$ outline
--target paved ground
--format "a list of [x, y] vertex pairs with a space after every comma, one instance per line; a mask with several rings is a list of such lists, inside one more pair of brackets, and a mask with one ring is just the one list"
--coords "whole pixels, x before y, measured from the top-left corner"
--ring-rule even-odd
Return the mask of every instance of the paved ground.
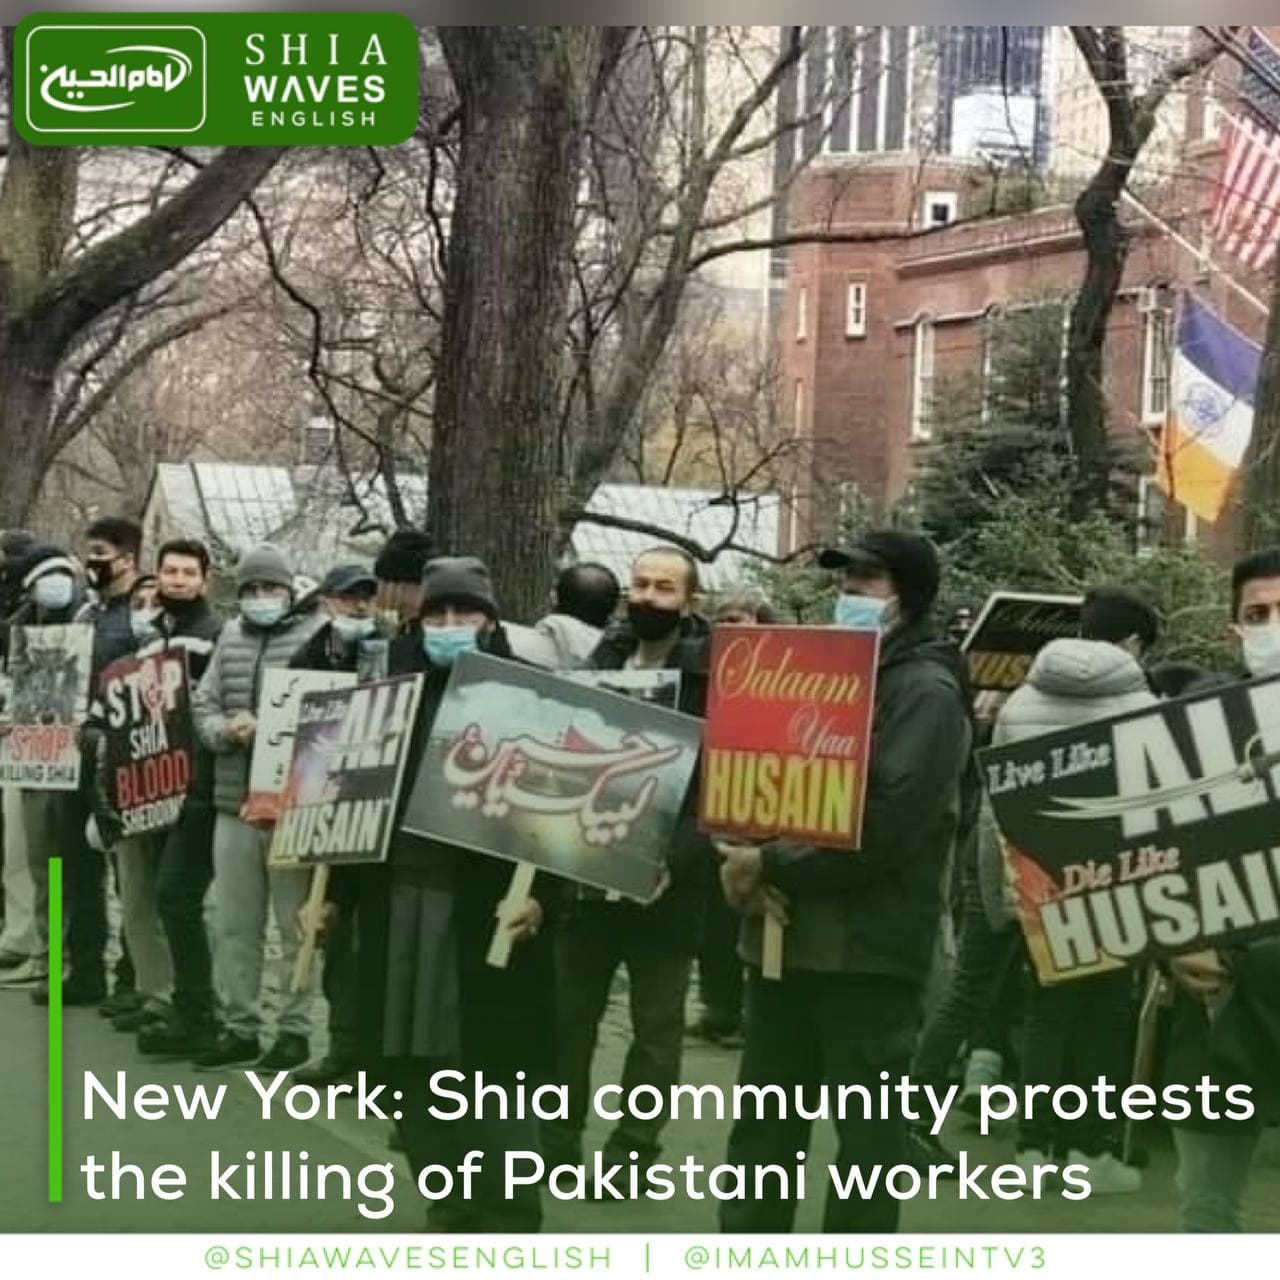
[[[70, 1010], [66, 1016], [66, 1200], [60, 1207], [45, 1203], [45, 1019], [23, 991], [0, 992], [0, 1231], [29, 1230], [83, 1231], [198, 1231], [417, 1230], [423, 1221], [422, 1205], [406, 1178], [396, 1188], [396, 1209], [390, 1217], [371, 1223], [343, 1202], [208, 1203], [208, 1149], [218, 1146], [230, 1160], [249, 1150], [307, 1149], [312, 1165], [333, 1162], [355, 1167], [388, 1159], [385, 1124], [357, 1121], [350, 1103], [331, 1121], [260, 1120], [258, 1098], [238, 1074], [197, 1074], [188, 1067], [147, 1064], [135, 1054], [130, 1038], [117, 1034], [92, 1010]], [[1170, 1231], [1175, 1226], [1171, 1150], [1157, 1140], [1142, 1193], [1078, 1203], [1061, 1201], [959, 1202], [949, 1187], [937, 1202], [918, 1200], [905, 1207], [903, 1229], [926, 1232]], [[117, 1070], [126, 1070], [132, 1084], [229, 1084], [226, 1106], [216, 1121], [82, 1119], [83, 1072], [87, 1067], [109, 1081]], [[568, 1231], [706, 1231], [714, 1228], [714, 1203], [682, 1200], [616, 1204], [548, 1203], [547, 1229]], [[185, 1166], [191, 1176], [187, 1197], [177, 1201], [90, 1201], [77, 1168], [88, 1152], [108, 1159], [113, 1150], [149, 1169], [169, 1161]], [[1257, 1166], [1250, 1193], [1250, 1226], [1256, 1230], [1280, 1230], [1280, 1142], [1269, 1142]], [[689, 1154], [712, 1165], [723, 1159], [727, 1124], [686, 1122], [667, 1130], [667, 1157]], [[736, 1072], [736, 1054], [690, 1042], [686, 1052], [685, 1080], [732, 1085]], [[603, 1036], [596, 1077], [617, 1079], [627, 1030], [620, 992], [615, 992]], [[1012, 1158], [1009, 1137], [982, 1139], [968, 1132], [963, 1117], [950, 1121], [946, 1141], [969, 1150], [971, 1158], [998, 1163]], [[811, 1192], [797, 1223], [801, 1230], [818, 1228], [823, 1177], [811, 1175]], [[817, 1132], [808, 1165], [819, 1176], [832, 1150], [828, 1131]], [[597, 1145], [604, 1135], [599, 1126], [588, 1135]]]

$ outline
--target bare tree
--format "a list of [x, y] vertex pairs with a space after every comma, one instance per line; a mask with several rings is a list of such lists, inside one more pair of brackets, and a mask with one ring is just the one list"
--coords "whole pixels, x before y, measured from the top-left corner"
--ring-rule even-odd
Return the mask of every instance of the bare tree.
[[[7, 463], [0, 471], [0, 525], [22, 523], [30, 512], [45, 473], [66, 438], [50, 426], [59, 372], [69, 352], [90, 328], [172, 269], [215, 233], [276, 163], [283, 148], [226, 148], [185, 185], [158, 198], [155, 205], [126, 224], [80, 248], [73, 239], [83, 154], [74, 148], [33, 147], [10, 127], [0, 189], [0, 387], [0, 451]], [[12, 65], [14, 29], [3, 29], [4, 65]]]
[[1070, 315], [1067, 352], [1067, 419], [1076, 462], [1071, 508], [1079, 516], [1105, 503], [1110, 468], [1104, 385], [1104, 352], [1109, 320], [1121, 284], [1131, 236], [1119, 217], [1119, 203], [1134, 166], [1156, 127], [1160, 108], [1172, 90], [1208, 67], [1219, 54], [1214, 43], [1200, 38], [1185, 56], [1172, 60], [1157, 72], [1144, 92], [1136, 91], [1131, 75], [1129, 42], [1122, 26], [1072, 26], [1071, 34], [1106, 105], [1109, 142], [1101, 163], [1074, 203], [1086, 250], [1086, 271]]

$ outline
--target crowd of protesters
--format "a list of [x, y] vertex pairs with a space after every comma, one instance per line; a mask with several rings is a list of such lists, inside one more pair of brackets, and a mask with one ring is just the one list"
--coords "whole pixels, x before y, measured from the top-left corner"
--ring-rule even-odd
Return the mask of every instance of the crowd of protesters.
[[[994, 822], [983, 794], [974, 751], [1145, 707], [1224, 677], [1143, 667], [1160, 629], [1156, 612], [1131, 593], [1101, 586], [1086, 593], [1079, 637], [1050, 641], [1007, 703], [971, 695], [958, 643], [972, 615], [938, 626], [939, 560], [928, 539], [902, 530], [875, 530], [819, 559], [839, 582], [834, 625], [878, 628], [881, 640], [862, 846], [855, 854], [785, 843], [715, 842], [699, 831], [691, 795], [667, 851], [663, 891], [647, 906], [540, 875], [525, 902], [504, 904], [511, 872], [501, 861], [397, 830], [385, 864], [334, 868], [323, 917], [327, 1053], [313, 1061], [315, 991], [290, 985], [302, 938], [308, 871], [267, 867], [268, 831], [243, 816], [263, 672], [272, 668], [422, 676], [423, 692], [406, 772], [413, 777], [457, 656], [472, 651], [552, 669], [679, 670], [681, 711], [704, 717], [712, 628], [781, 621], [767, 601], [751, 594], [702, 605], [697, 563], [681, 549], [660, 545], [636, 557], [625, 586], [603, 565], [573, 564], [555, 581], [549, 615], [526, 626], [506, 621], [487, 566], [473, 557], [441, 554], [415, 529], [395, 532], [371, 565], [336, 564], [311, 588], [277, 547], [257, 546], [234, 564], [234, 610], [214, 608], [211, 556], [198, 540], [169, 540], [148, 560], [135, 522], [102, 518], [74, 552], [18, 531], [0, 539], [0, 660], [14, 628], [86, 623], [93, 629], [90, 709], [80, 731], [81, 784], [74, 793], [3, 788], [4, 900], [0, 986], [47, 1004], [49, 856], [61, 855], [65, 887], [64, 1008], [94, 1007], [148, 1059], [292, 1071], [299, 1082], [320, 1085], [375, 1071], [405, 1095], [395, 1138], [414, 1172], [466, 1154], [541, 1147], [549, 1163], [580, 1163], [598, 1034], [617, 972], [625, 968], [632, 1032], [619, 1083], [667, 1091], [681, 1080], [686, 1035], [740, 1056], [744, 1085], [878, 1085], [886, 1073], [936, 1085], [958, 1075], [963, 1109], [986, 1083], [1129, 1083], [1136, 1009], [1150, 975], [1132, 965], [1048, 987], [1035, 981], [1010, 902]], [[172, 650], [186, 655], [197, 746], [191, 785], [177, 825], [163, 835], [121, 837], [98, 819], [103, 737], [93, 698], [101, 671], [119, 658]], [[1217, 1071], [1212, 1016], [1236, 984], [1280, 991], [1280, 948], [1271, 940], [1177, 958], [1165, 967], [1172, 997], [1158, 1070], [1194, 1078]], [[1241, 1230], [1241, 1204], [1261, 1126], [1192, 1121], [1175, 1132], [1183, 1226], [1194, 1231]], [[428, 1076], [444, 1064], [499, 1080], [543, 1079], [567, 1086], [568, 1116], [553, 1123], [434, 1120], [423, 1103]], [[1094, 1111], [1069, 1124], [1028, 1115], [1017, 1130], [1016, 1160], [1027, 1167], [1065, 1160], [1085, 1168], [1092, 1195], [1134, 1193], [1143, 1181], [1117, 1130]], [[1241, 678], [1280, 674], [1280, 549], [1257, 554], [1235, 566], [1231, 625], [1240, 644]], [[940, 1139], [893, 1116], [838, 1122], [838, 1164], [952, 1163]], [[537, 1187], [507, 1199], [494, 1171], [464, 1199], [433, 1204], [430, 1224], [444, 1230], [536, 1230], [542, 1219]], [[809, 1144], [804, 1120], [751, 1118], [733, 1124], [727, 1159], [750, 1168], [789, 1162]], [[824, 1231], [894, 1231], [901, 1204], [884, 1192], [827, 1201]], [[625, 1113], [605, 1142], [605, 1161], [658, 1160], [663, 1120]], [[796, 1203], [760, 1197], [721, 1205], [725, 1231], [788, 1231]], [[787, 921], [782, 978], [761, 976], [762, 926], [769, 915]], [[499, 906], [515, 947], [505, 969], [484, 961]], [[687, 1022], [695, 966], [702, 1012]]]

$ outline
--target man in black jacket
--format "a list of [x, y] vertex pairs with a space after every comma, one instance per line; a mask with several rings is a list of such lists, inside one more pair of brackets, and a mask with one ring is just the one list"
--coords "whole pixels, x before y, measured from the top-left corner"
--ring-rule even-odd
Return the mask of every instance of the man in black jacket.
[[[215, 1003], [210, 946], [204, 919], [204, 900], [212, 875], [212, 845], [214, 814], [212, 806], [213, 760], [192, 732], [194, 764], [191, 784], [177, 825], [161, 838], [155, 885], [156, 905], [173, 960], [173, 996], [167, 1019], [142, 1026], [138, 1033], [138, 1048], [144, 1054], [193, 1058], [210, 1046], [216, 1037]], [[207, 600], [211, 557], [200, 541], [180, 539], [162, 545], [157, 562], [159, 614], [150, 621], [158, 638], [139, 649], [139, 656], [177, 650], [186, 656], [189, 689], [194, 690], [207, 666], [224, 622]]]
[[[670, 881], [654, 903], [646, 906], [612, 900], [594, 890], [578, 889], [557, 939], [557, 1002], [560, 1050], [560, 1080], [569, 1090], [569, 1119], [544, 1125], [544, 1149], [550, 1161], [579, 1163], [597, 1031], [618, 965], [627, 967], [633, 1038], [625, 1060], [621, 1082], [626, 1095], [636, 1085], [653, 1085], [665, 1096], [680, 1077], [686, 993], [712, 878], [713, 857], [708, 842], [697, 834], [691, 803], [668, 860]], [[588, 665], [597, 670], [677, 669], [681, 675], [680, 710], [699, 716], [705, 712], [709, 628], [692, 610], [698, 584], [696, 563], [682, 551], [664, 546], [640, 555], [633, 564], [625, 621], [608, 630]], [[657, 1158], [663, 1117], [643, 1119], [625, 1114], [605, 1144], [604, 1162], [627, 1164], [632, 1150], [646, 1163]]]
[[[819, 564], [843, 572], [843, 592], [836, 605], [836, 624], [882, 630], [861, 849], [855, 852], [798, 846], [723, 844], [722, 881], [728, 900], [749, 916], [743, 951], [749, 966], [746, 1042], [740, 1078], [743, 1085], [780, 1085], [790, 1100], [799, 1087], [855, 1083], [877, 1093], [886, 1070], [891, 1081], [907, 1073], [943, 905], [940, 887], [958, 823], [961, 778], [971, 749], [971, 729], [952, 646], [940, 639], [929, 618], [939, 583], [938, 556], [928, 539], [899, 530], [869, 531], [853, 549], [825, 552]], [[742, 1165], [791, 1164], [808, 1143], [809, 1125], [789, 1104], [786, 1116], [740, 1117], [731, 1131], [727, 1160]], [[856, 1106], [837, 1123], [837, 1166], [890, 1167], [905, 1157], [903, 1116], [864, 1119]], [[896, 1230], [900, 1205], [884, 1191], [883, 1178], [870, 1199], [826, 1197], [824, 1232]], [[722, 1203], [720, 1219], [724, 1231], [787, 1231], [793, 1223], [795, 1200], [777, 1197]], [[767, 911], [787, 919], [781, 980], [761, 977], [761, 916]]]
[[[361, 996], [356, 958], [355, 903], [339, 905], [325, 932], [322, 986], [328, 1006], [328, 1052], [318, 1063], [294, 1072], [295, 1081], [317, 1088], [351, 1078], [360, 1065], [359, 1034]], [[362, 647], [376, 636], [374, 606], [380, 583], [371, 571], [355, 563], [333, 567], [321, 582], [317, 592], [329, 619], [288, 664], [295, 669], [356, 673], [361, 667]]]

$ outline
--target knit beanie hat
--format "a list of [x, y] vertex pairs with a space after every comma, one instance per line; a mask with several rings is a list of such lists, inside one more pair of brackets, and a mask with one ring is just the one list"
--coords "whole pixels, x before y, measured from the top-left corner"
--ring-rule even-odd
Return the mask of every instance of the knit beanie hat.
[[395, 531], [388, 539], [374, 563], [374, 573], [380, 581], [398, 583], [417, 583], [422, 580], [425, 567], [432, 554], [433, 546], [431, 538], [425, 533], [415, 528], [402, 528]]
[[482, 610], [496, 620], [499, 612], [489, 571], [482, 561], [474, 557], [438, 557], [427, 562], [422, 578], [423, 590], [422, 611], [447, 604], [469, 606]]
[[252, 583], [263, 583], [284, 587], [292, 591], [294, 578], [285, 557], [278, 549], [269, 544], [261, 544], [242, 556], [236, 567], [236, 585], [239, 593]]
[[32, 547], [11, 561], [11, 576], [23, 591], [29, 590], [39, 577], [57, 571], [63, 572], [75, 578], [77, 574], [77, 565], [70, 555], [61, 548], [51, 545], [40, 544]]

